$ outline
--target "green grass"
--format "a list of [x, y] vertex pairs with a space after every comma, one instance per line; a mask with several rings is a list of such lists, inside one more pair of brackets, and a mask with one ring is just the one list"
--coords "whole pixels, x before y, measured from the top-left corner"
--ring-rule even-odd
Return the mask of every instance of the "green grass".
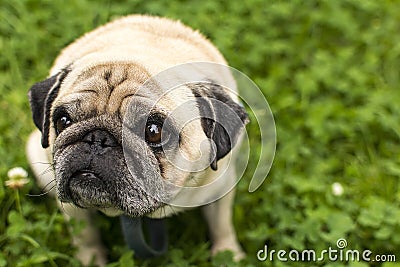
[[[33, 181], [19, 192], [22, 213], [18, 212], [16, 204], [16, 193], [4, 185], [8, 169], [17, 166], [28, 167], [24, 152], [24, 144], [29, 133], [34, 128], [26, 94], [32, 84], [46, 77], [52, 62], [63, 47], [84, 33], [118, 16], [133, 13], [146, 13], [178, 19], [202, 32], [213, 41], [225, 56], [230, 64], [252, 78], [264, 92], [274, 115], [277, 128], [277, 152], [271, 172], [261, 188], [254, 193], [247, 193], [250, 177], [244, 177], [239, 184], [235, 208], [235, 222], [239, 239], [247, 253], [247, 258], [236, 266], [301, 266], [300, 262], [258, 261], [255, 254], [267, 243], [269, 248], [279, 250], [326, 249], [330, 246], [336, 248], [337, 238], [346, 238], [349, 249], [369, 249], [375, 254], [396, 254], [400, 261], [400, 192], [399, 188], [400, 166], [400, 1], [355, 1], [267, 1], [263, 0], [233, 1], [66, 1], [0, 0], [0, 229], [0, 266], [81, 266], [73, 257], [74, 250], [70, 246], [70, 236], [59, 210], [48, 197], [32, 197], [25, 195], [41, 193]], [[207, 231], [197, 210], [170, 219], [170, 249], [167, 255], [159, 259], [147, 261], [133, 260], [139, 266], [235, 266], [228, 254], [220, 254], [216, 259], [210, 260]], [[110, 251], [110, 260], [118, 266], [132, 264], [132, 259], [120, 238], [118, 220], [108, 220], [99, 214], [99, 226], [107, 233], [104, 237]], [[368, 266], [380, 263], [328, 262], [310, 263], [318, 266]], [[332, 195], [331, 185], [335, 182], [341, 183], [344, 189], [343, 196]], [[254, 123], [247, 128], [251, 131], [255, 127]]]

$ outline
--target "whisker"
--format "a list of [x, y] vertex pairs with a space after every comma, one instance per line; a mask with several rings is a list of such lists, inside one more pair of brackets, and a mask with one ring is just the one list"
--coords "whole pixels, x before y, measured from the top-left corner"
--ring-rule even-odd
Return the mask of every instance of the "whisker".
[[56, 187], [55, 183], [48, 191], [38, 194], [26, 194], [26, 196], [31, 197], [40, 197], [48, 194]]
[[51, 167], [47, 168], [41, 173], [40, 172], [40, 176], [53, 172], [53, 168], [49, 168]]
[[[26, 194], [26, 196], [33, 197], [38, 197], [43, 196], [50, 193], [56, 186], [56, 181], [57, 180], [53, 179], [45, 185], [41, 190], [44, 193], [36, 194]], [[37, 161], [30, 164], [35, 165], [40, 164], [44, 165], [48, 165], [41, 173], [36, 176], [38, 176], [37, 178], [43, 177], [43, 176], [52, 172], [53, 172], [53, 164], [49, 162], [43, 162]], [[50, 187], [50, 188], [48, 191], [47, 188]], [[54, 183], [53, 185], [51, 184]]]
[[35, 162], [30, 163], [33, 164], [40, 164], [47, 165], [51, 165], [53, 164], [49, 162], [45, 162], [37, 161]]
[[49, 165], [38, 175], [41, 176], [53, 171], [54, 164], [49, 162], [34, 162], [30, 164], [34, 165], [39, 164], [45, 165]]
[[[26, 194], [26, 196], [33, 197], [39, 197], [49, 194], [56, 186], [56, 184], [53, 184], [49, 190], [39, 194]], [[50, 181], [47, 185], [46, 183], [46, 186], [42, 189], [45, 190], [46, 190], [47, 187], [50, 186], [51, 183], [55, 182], [55, 180]]]
[[[44, 190], [52, 183], [54, 183], [52, 182], [56, 183], [56, 180], [54, 179], [52, 180], [45, 185], [43, 189]], [[53, 189], [56, 185], [55, 183], [50, 190]]]

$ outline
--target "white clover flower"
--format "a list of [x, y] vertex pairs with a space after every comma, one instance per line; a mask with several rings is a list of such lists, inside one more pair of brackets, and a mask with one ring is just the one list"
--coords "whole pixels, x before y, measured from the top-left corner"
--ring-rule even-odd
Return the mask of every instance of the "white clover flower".
[[333, 183], [331, 187], [333, 195], [337, 196], [341, 196], [342, 195], [344, 191], [343, 186], [338, 182], [334, 182], [336, 183]]
[[27, 178], [28, 176], [28, 174], [26, 170], [21, 167], [17, 167], [10, 169], [7, 174], [9, 179], [13, 180], [14, 179], [18, 179]]
[[12, 189], [17, 189], [21, 188], [30, 181], [27, 179], [28, 175], [27, 171], [21, 167], [16, 167], [11, 169], [7, 172], [7, 175], [9, 179], [6, 182], [5, 180], [5, 185]]

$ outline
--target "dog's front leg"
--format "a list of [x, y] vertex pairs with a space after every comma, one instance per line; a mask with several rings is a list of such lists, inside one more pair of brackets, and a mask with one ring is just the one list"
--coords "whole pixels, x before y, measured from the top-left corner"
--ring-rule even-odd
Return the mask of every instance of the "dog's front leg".
[[244, 257], [245, 255], [241, 248], [240, 244], [238, 243], [235, 230], [232, 221], [232, 207], [234, 196], [234, 190], [233, 190], [219, 200], [207, 205], [203, 207], [203, 212], [207, 222], [211, 239], [212, 245], [212, 250], [211, 248], [212, 255], [214, 255], [221, 251], [228, 250], [232, 251], [234, 255], [234, 259], [238, 261]]

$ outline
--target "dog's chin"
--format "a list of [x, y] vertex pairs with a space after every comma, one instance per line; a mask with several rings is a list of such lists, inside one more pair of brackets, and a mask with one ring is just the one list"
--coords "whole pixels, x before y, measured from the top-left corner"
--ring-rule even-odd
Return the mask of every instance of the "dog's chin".
[[65, 185], [63, 190], [58, 190], [58, 196], [60, 201], [66, 203], [71, 203], [80, 208], [89, 209], [97, 209], [110, 216], [115, 216], [125, 214], [134, 217], [143, 216], [151, 213], [163, 206], [162, 202], [150, 196], [145, 192], [139, 188], [134, 188], [128, 185], [125, 189], [131, 188], [128, 190], [122, 190], [109, 185], [106, 181], [110, 181], [110, 177], [106, 179], [90, 170], [80, 170], [71, 175], [64, 184]]
[[60, 197], [60, 201], [70, 201], [79, 207], [84, 208], [107, 208], [112, 207], [112, 195], [108, 189], [104, 181], [97, 175], [93, 171], [83, 170], [75, 173], [69, 178], [67, 184], [66, 182], [65, 196]]

